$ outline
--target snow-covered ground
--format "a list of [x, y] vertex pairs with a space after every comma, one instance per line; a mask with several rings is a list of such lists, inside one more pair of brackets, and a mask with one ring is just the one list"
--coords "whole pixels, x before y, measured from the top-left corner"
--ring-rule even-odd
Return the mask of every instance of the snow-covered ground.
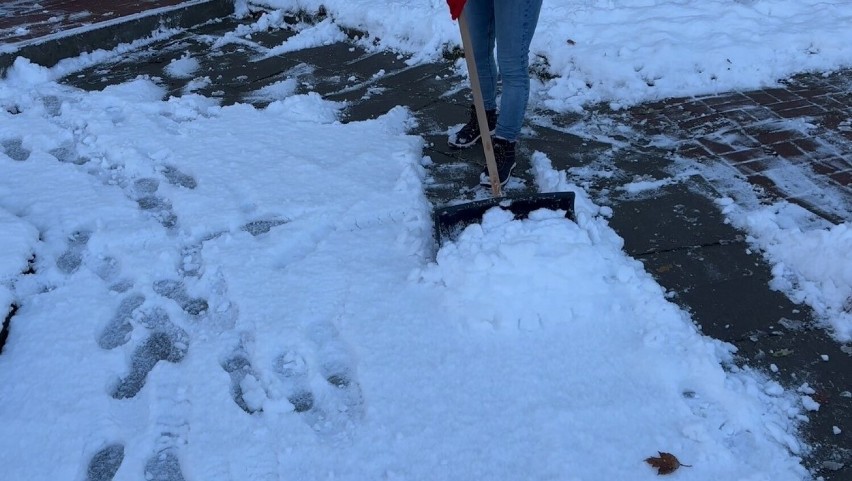
[[[415, 119], [400, 107], [373, 121], [338, 123], [343, 105], [276, 87], [277, 100], [264, 109], [241, 104], [225, 107], [197, 94], [163, 100], [164, 88], [145, 78], [87, 94], [54, 81], [98, 54], [44, 69], [19, 60], [0, 85], [0, 301], [19, 306], [0, 364], [0, 462], [8, 479], [287, 479], [657, 479], [645, 458], [669, 451], [687, 465], [689, 479], [808, 480], [799, 458], [806, 451], [795, 431], [813, 402], [750, 369], [731, 365], [732, 347], [702, 335], [636, 260], [627, 257], [603, 210], [540, 153], [533, 158], [539, 189], [577, 192], [577, 223], [547, 211], [517, 222], [496, 211], [435, 253], [431, 237], [430, 208], [423, 194], [423, 139], [408, 134]], [[642, 76], [629, 61], [600, 62], [619, 51], [600, 46], [607, 30], [613, 45], [636, 34], [625, 54], [665, 73], [659, 95], [695, 93], [707, 87], [681, 57], [707, 58], [729, 44], [670, 41], [680, 49], [663, 62], [658, 32], [683, 35], [718, 31], [720, 11], [782, 16], [801, 22], [831, 19], [811, 33], [832, 68], [849, 61], [833, 46], [849, 8], [838, 2], [638, 2], [554, 2], [546, 9], [535, 51], [546, 53], [554, 72], [571, 73], [568, 50], [598, 46], [592, 79]], [[722, 198], [720, 205], [777, 264], [779, 287], [802, 293], [803, 300], [842, 314], [850, 287], [847, 224], [800, 233], [793, 209], [748, 210]], [[347, 1], [322, 2], [341, 25], [364, 27], [388, 45], [433, 58], [456, 33], [442, 2]], [[637, 82], [593, 84], [587, 93], [576, 94], [574, 72], [538, 91], [556, 108], [569, 109], [597, 99], [628, 103], [652, 95]], [[722, 87], [773, 81], [757, 67], [800, 68], [815, 55], [803, 50], [776, 51], [734, 29], [756, 58], [733, 79], [720, 75]], [[805, 27], [750, 32], [786, 48]], [[302, 35], [300, 45], [321, 44], [330, 30], [326, 24], [313, 37]], [[193, 75], [194, 64], [179, 61], [169, 67], [173, 75]], [[819, 269], [812, 256], [841, 257]], [[280, 2], [315, 10], [316, 2]], [[575, 42], [563, 47], [557, 33]]]
[[[839, 0], [544, 0], [538, 28], [531, 44], [533, 63], [542, 62], [554, 79], [543, 85], [541, 95], [548, 108], [560, 111], [579, 109], [590, 103], [609, 102], [615, 107], [668, 97], [721, 92], [767, 86], [794, 73], [811, 70], [831, 71], [839, 67], [852, 65], [852, 31], [848, 27], [852, 19], [852, 2]], [[436, 58], [446, 47], [460, 44], [458, 28], [450, 19], [445, 0], [269, 0], [252, 0], [247, 4], [314, 13], [322, 9], [340, 26], [370, 32], [363, 44], [397, 49], [411, 54], [413, 62]]]
[[[48, 82], [4, 82], [2, 99], [20, 113], [4, 113], [2, 137], [24, 139], [13, 158], [4, 156], [0, 206], [23, 235], [3, 238], [29, 247], [2, 250], [15, 260], [7, 274], [20, 308], [0, 365], [4, 431], [3, 464], [12, 479], [82, 478], [90, 458], [111, 459], [124, 447], [117, 479], [132, 479], [145, 470], [154, 478], [179, 466], [186, 479], [228, 479], [238, 473], [249, 478], [347, 479], [576, 478], [651, 479], [655, 474], [642, 459], [667, 450], [691, 465], [695, 478], [803, 479], [797, 456], [803, 450], [794, 435], [800, 401], [775, 383], [747, 370], [725, 371], [731, 348], [701, 335], [638, 263], [621, 252], [622, 242], [580, 190], [577, 224], [546, 211], [523, 223], [495, 213], [438, 252], [433, 264], [429, 211], [421, 186], [421, 139], [405, 134], [412, 116], [399, 108], [374, 121], [343, 124], [334, 121], [341, 106], [312, 95], [294, 96], [259, 110], [245, 104], [222, 108], [199, 96], [159, 101], [164, 92], [150, 80], [140, 80], [88, 94]], [[538, 157], [543, 188], [576, 189]], [[15, 79], [45, 79], [39, 67], [18, 63]], [[34, 253], [36, 275], [11, 277]]]

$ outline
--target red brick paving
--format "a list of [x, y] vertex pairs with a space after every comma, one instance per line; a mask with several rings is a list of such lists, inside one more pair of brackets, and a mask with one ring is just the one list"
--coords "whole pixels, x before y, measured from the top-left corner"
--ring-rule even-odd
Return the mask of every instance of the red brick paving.
[[644, 104], [631, 110], [630, 118], [649, 134], [663, 132], [682, 141], [677, 154], [700, 162], [721, 161], [733, 166], [752, 183], [779, 197], [801, 203], [800, 192], [786, 192], [771, 180], [770, 170], [789, 165], [805, 167], [803, 174], [852, 197], [852, 72], [845, 71], [825, 76], [817, 74], [799, 76], [788, 80], [782, 86], [747, 92], [731, 92], [719, 95], [674, 99]]
[[33, 39], [80, 27], [135, 14], [156, 8], [179, 5], [187, 0], [139, 0], [135, 1], [125, 0], [102, 1], [94, 0], [42, 0], [38, 1], [16, 0], [0, 1], [0, 44], [10, 44]]

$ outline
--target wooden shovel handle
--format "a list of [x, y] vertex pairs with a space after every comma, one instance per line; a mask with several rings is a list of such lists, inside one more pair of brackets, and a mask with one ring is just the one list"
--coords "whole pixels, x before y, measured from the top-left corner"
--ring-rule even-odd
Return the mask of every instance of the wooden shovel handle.
[[493, 196], [497, 197], [501, 196], [501, 187], [489, 128], [480, 83], [473, 52], [473, 44], [465, 14], [463, 10], [458, 19], [465, 59], [468, 69], [470, 82], [473, 95], [476, 114], [484, 152], [486, 159], [486, 164]]

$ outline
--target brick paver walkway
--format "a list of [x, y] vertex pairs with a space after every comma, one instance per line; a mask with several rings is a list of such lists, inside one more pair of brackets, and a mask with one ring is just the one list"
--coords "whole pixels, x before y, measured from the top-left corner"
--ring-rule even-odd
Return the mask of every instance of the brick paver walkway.
[[[818, 211], [824, 188], [834, 188], [847, 199], [852, 199], [852, 72], [847, 70], [828, 75], [813, 74], [797, 76], [787, 80], [780, 87], [753, 91], [725, 93], [721, 95], [671, 99], [639, 106], [631, 110], [631, 116], [647, 133], [673, 136], [682, 140], [676, 153], [699, 161], [714, 160], [729, 163], [750, 181], [774, 195]], [[791, 171], [794, 175], [804, 173], [814, 182], [798, 182], [789, 178]], [[817, 212], [838, 221], [846, 220], [826, 212]]]
[[0, 44], [12, 44], [45, 36], [83, 26], [95, 24], [161, 7], [172, 6], [187, 2], [184, 0], [116, 0], [110, 1], [88, 0], [6, 0], [0, 3]]

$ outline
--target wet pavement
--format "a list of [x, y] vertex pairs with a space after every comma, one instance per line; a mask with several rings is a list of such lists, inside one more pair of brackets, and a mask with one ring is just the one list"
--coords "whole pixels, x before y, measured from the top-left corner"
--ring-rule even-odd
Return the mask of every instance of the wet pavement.
[[110, 50], [121, 44], [152, 36], [152, 32], [187, 28], [232, 14], [234, 9], [232, 0], [153, 0], [100, 2], [95, 0], [45, 0], [38, 2], [23, 0], [9, 0], [0, 3], [0, 73], [10, 66], [17, 56], [23, 56], [40, 65], [52, 66], [62, 59], [99, 49]]
[[188, 3], [184, 0], [144, 0], [138, 1], [122, 0], [107, 2], [88, 0], [42, 0], [38, 2], [23, 0], [6, 0], [0, 7], [0, 12], [4, 13], [0, 19], [0, 41], [7, 43], [14, 43], [43, 37], [81, 27], [90, 26], [107, 21], [130, 16], [153, 9]]
[[[748, 193], [765, 202], [785, 199], [805, 207], [827, 223], [849, 222], [852, 214], [852, 70], [794, 76], [777, 88], [666, 100], [617, 111], [595, 105], [582, 114], [563, 114], [537, 109], [532, 112], [522, 142], [520, 163], [507, 189], [511, 192], [536, 191], [527, 161], [534, 150], [547, 154], [556, 169], [568, 171], [570, 180], [584, 187], [595, 202], [613, 208], [610, 224], [625, 240], [625, 252], [638, 259], [706, 334], [737, 346], [740, 364], [762, 371], [787, 387], [809, 395], [821, 405], [802, 426], [802, 435], [815, 449], [805, 460], [818, 476], [837, 481], [852, 479], [852, 346], [830, 338], [811, 310], [770, 289], [771, 267], [747, 242], [745, 234], [728, 224], [714, 200]], [[193, 92], [220, 99], [223, 104], [242, 102], [262, 107], [269, 101], [256, 94], [261, 88], [286, 79], [296, 79], [298, 93], [315, 92], [330, 100], [346, 101], [345, 121], [373, 118], [400, 104], [408, 107], [419, 121], [413, 132], [428, 141], [424, 154], [430, 158], [425, 194], [436, 206], [485, 196], [488, 192], [476, 186], [484, 160], [479, 149], [453, 150], [446, 145], [446, 130], [466, 120], [470, 101], [464, 78], [454, 69], [452, 60], [409, 66], [402, 56], [389, 52], [369, 52], [349, 41], [270, 56], [267, 52], [295, 33], [289, 27], [259, 32], [238, 41], [225, 35], [250, 20], [227, 19], [194, 27], [66, 77], [64, 83], [93, 91], [146, 74], [158, 80], [173, 96]], [[201, 63], [193, 78], [172, 78], [163, 70], [171, 61], [189, 54]], [[624, 187], [637, 180], [654, 187], [638, 191]], [[843, 427], [842, 434], [834, 435], [832, 426]]]

